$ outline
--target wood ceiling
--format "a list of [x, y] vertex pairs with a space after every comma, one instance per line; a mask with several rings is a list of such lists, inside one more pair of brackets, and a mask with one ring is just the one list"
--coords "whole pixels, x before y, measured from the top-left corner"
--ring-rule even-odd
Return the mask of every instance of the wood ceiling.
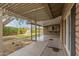
[[19, 14], [20, 16], [27, 17], [30, 19], [40, 21], [45, 20], [49, 20], [56, 17], [60, 16], [62, 14], [63, 4], [55, 3], [49, 3], [51, 4], [43, 3], [0, 3], [0, 8], [4, 9], [16, 14], [16, 15]]
[[60, 16], [62, 13], [63, 8], [64, 4], [63, 3], [59, 4], [61, 3], [51, 3], [53, 4], [48, 4], [49, 7], [52, 14], [53, 18]]

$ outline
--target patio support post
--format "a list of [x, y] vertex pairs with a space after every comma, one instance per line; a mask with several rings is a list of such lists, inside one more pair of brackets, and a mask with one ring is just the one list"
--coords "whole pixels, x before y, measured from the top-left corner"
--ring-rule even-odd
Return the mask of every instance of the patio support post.
[[37, 40], [37, 30], [36, 19], [35, 22], [35, 40]]
[[4, 48], [3, 41], [3, 37], [2, 39], [3, 33], [3, 22], [2, 21], [4, 16], [1, 14], [3, 14], [3, 10], [1, 8], [0, 11], [0, 52], [1, 50], [0, 55], [3, 55]]
[[31, 41], [32, 39], [32, 22], [31, 24]]
[[40, 25], [39, 28], [39, 40], [41, 36], [40, 35]]

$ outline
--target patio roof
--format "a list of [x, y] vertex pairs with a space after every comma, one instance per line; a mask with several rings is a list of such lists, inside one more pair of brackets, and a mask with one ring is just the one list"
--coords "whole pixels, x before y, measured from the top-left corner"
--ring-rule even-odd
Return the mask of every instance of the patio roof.
[[3, 9], [5, 9], [7, 14], [11, 15], [11, 14], [15, 16], [21, 17], [27, 19], [35, 20], [40, 21], [46, 20], [50, 20], [59, 16], [62, 14], [63, 4], [56, 3], [46, 4], [48, 3], [41, 4], [43, 3], [0, 3], [0, 7]]

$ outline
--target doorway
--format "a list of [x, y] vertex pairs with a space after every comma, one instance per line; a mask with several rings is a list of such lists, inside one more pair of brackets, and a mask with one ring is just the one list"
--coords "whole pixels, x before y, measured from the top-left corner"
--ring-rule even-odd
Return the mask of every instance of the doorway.
[[73, 56], [75, 55], [75, 13], [76, 11], [75, 4], [70, 11], [66, 18], [66, 20], [64, 24], [65, 28], [64, 29], [64, 38], [65, 40], [64, 41], [66, 49], [68, 55]]

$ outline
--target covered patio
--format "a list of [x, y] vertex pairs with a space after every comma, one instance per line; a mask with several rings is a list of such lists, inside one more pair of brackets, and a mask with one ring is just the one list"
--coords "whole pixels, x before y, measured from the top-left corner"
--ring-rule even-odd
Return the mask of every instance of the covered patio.
[[[48, 4], [50, 3], [41, 4], [43, 3], [25, 3], [27, 4], [23, 3], [3, 3], [1, 4], [0, 2], [0, 18], [1, 16], [0, 20], [1, 18], [0, 23], [0, 55], [16, 56], [65, 56], [66, 54], [66, 52], [61, 39], [61, 35], [62, 35], [60, 31], [61, 27], [59, 26], [61, 26], [62, 16], [62, 12], [64, 5], [65, 4], [53, 3]], [[29, 31], [23, 33], [23, 37], [20, 30], [21, 29], [18, 29], [17, 33], [11, 34], [13, 35], [4, 36], [3, 33], [3, 28], [12, 21], [14, 20], [17, 20], [17, 22], [20, 21], [21, 23], [21, 24], [16, 26], [16, 27], [20, 28], [24, 28], [20, 25], [23, 24], [26, 23], [24, 24], [28, 27]], [[15, 44], [15, 47], [18, 42], [18, 46], [15, 49], [14, 46]], [[28, 37], [24, 36], [24, 34], [28, 36], [30, 37]], [[22, 46], [19, 43], [23, 43]], [[9, 47], [7, 46], [11, 46], [12, 47]], [[9, 52], [6, 51], [11, 51]], [[18, 22], [17, 24], [19, 24]], [[9, 41], [9, 45], [8, 43]], [[15, 34], [17, 35], [14, 35]], [[24, 44], [26, 45], [23, 45]], [[6, 48], [7, 47], [7, 50]], [[10, 49], [11, 48], [13, 49]]]

